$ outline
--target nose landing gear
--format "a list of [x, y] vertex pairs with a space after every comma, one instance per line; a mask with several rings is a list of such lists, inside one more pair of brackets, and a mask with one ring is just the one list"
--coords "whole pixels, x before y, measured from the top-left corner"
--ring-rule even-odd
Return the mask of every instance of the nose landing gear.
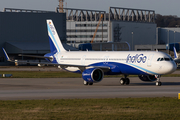
[[155, 75], [156, 79], [157, 77], [156, 86], [161, 86], [162, 84], [160, 80], [160, 75]]

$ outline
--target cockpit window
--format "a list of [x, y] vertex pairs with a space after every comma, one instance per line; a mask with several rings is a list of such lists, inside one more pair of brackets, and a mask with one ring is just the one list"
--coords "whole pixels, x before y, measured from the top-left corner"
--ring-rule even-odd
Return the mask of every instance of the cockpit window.
[[170, 58], [165, 58], [164, 57], [165, 61], [170, 61]]
[[161, 58], [160, 61], [163, 61], [164, 59], [165, 58]]
[[157, 61], [173, 61], [173, 59], [171, 58], [158, 58]]
[[161, 59], [159, 58], [156, 60], [159, 61]]

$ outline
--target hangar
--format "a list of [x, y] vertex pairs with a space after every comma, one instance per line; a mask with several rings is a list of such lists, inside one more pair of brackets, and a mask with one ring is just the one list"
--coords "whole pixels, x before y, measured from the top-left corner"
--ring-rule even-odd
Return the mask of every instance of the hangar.
[[[50, 52], [49, 41], [46, 25], [46, 19], [52, 19], [55, 25], [59, 35], [63, 43], [66, 43], [66, 14], [64, 13], [59, 13], [44, 11], [25, 10], [13, 9], [8, 9], [6, 8], [4, 12], [0, 12], [0, 48], [4, 47], [9, 55], [10, 55], [11, 59], [15, 59], [18, 58], [18, 54], [30, 54], [43, 55], [46, 53]], [[4, 55], [2, 50], [0, 50], [0, 65], [4, 65], [5, 60]]]
[[[149, 44], [156, 44], [156, 25], [154, 20], [155, 18], [155, 11], [149, 10], [110, 7], [109, 10], [109, 14], [104, 11], [91, 10], [87, 10], [67, 8], [64, 9], [65, 13], [59, 13], [57, 8], [55, 12], [49, 11], [29, 10], [19, 9], [5, 8], [4, 12], [0, 12], [0, 47], [4, 47], [12, 59], [20, 59], [17, 54], [30, 54], [43, 55], [46, 53], [50, 52], [49, 43], [47, 32], [46, 23], [46, 19], [52, 19], [55, 25], [62, 42], [66, 49], [77, 50], [77, 49], [71, 47], [66, 44], [67, 43], [72, 46], [76, 46], [82, 43], [89, 43], [93, 35], [101, 15], [102, 14], [104, 15], [103, 19], [101, 23], [94, 41], [95, 43], [120, 42], [128, 42], [130, 45], [132, 50], [134, 50], [134, 45]], [[0, 51], [0, 63], [6, 62], [4, 55], [2, 51]], [[26, 59], [24, 56], [23, 60]], [[72, 45], [75, 43], [77, 45]]]
[[[94, 33], [98, 24], [99, 20], [101, 21], [98, 28], [96, 36], [94, 40], [95, 43], [108, 42], [127, 42], [131, 45], [131, 50], [134, 50], [134, 45], [156, 44], [156, 32], [155, 15], [155, 11], [151, 10], [136, 9], [128, 8], [114, 7], [110, 7], [109, 9], [109, 13], [106, 13], [106, 11], [93, 10], [79, 9], [68, 8], [64, 8], [65, 14], [66, 12], [67, 26], [67, 43], [72, 44], [89, 43], [92, 39]], [[102, 20], [101, 19], [101, 15], [103, 15], [104, 16]]]

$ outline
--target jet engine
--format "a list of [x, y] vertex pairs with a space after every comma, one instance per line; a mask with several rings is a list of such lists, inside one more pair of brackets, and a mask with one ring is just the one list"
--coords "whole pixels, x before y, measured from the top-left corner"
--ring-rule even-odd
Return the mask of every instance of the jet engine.
[[139, 75], [138, 77], [143, 81], [156, 81], [157, 79], [155, 75]]
[[103, 71], [101, 69], [97, 68], [90, 68], [85, 70], [84, 70], [82, 74], [82, 77], [85, 81], [93, 83], [95, 82], [99, 82], [103, 79], [104, 75]]

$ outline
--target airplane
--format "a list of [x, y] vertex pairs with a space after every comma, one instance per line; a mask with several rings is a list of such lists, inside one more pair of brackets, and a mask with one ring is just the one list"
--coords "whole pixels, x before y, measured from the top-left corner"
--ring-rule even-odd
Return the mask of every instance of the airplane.
[[[44, 63], [36, 63], [39, 64], [46, 64], [57, 65], [61, 67], [61, 68], [70, 72], [83, 74], [82, 75], [82, 77], [84, 81], [84, 85], [93, 85], [93, 83], [97, 83], [103, 80], [104, 75], [118, 75], [122, 74], [123, 76], [124, 77], [120, 79], [120, 84], [123, 85], [129, 85], [130, 81], [128, 77], [130, 75], [138, 75], [139, 79], [143, 81], [147, 81], [151, 82], [156, 81], [156, 86], [161, 86], [162, 83], [161, 83], [160, 79], [161, 75], [168, 74], [169, 74], [175, 71], [177, 67], [176, 64], [171, 57], [167, 54], [162, 52], [154, 51], [66, 51], [64, 48], [58, 35], [55, 27], [52, 20], [47, 20], [47, 26], [49, 38], [50, 46], [51, 53], [48, 53], [43, 56], [40, 56], [40, 58], [44, 58], [48, 61]], [[3, 49], [4, 53], [7, 59], [7, 61], [16, 62], [11, 60], [10, 60], [4, 48]], [[37, 56], [28, 56], [31, 57], [39, 57]], [[31, 62], [26, 62], [29, 63]]]
[[179, 58], [175, 47], [173, 47], [174, 53], [174, 59], [175, 63], [180, 63], [180, 59]]

